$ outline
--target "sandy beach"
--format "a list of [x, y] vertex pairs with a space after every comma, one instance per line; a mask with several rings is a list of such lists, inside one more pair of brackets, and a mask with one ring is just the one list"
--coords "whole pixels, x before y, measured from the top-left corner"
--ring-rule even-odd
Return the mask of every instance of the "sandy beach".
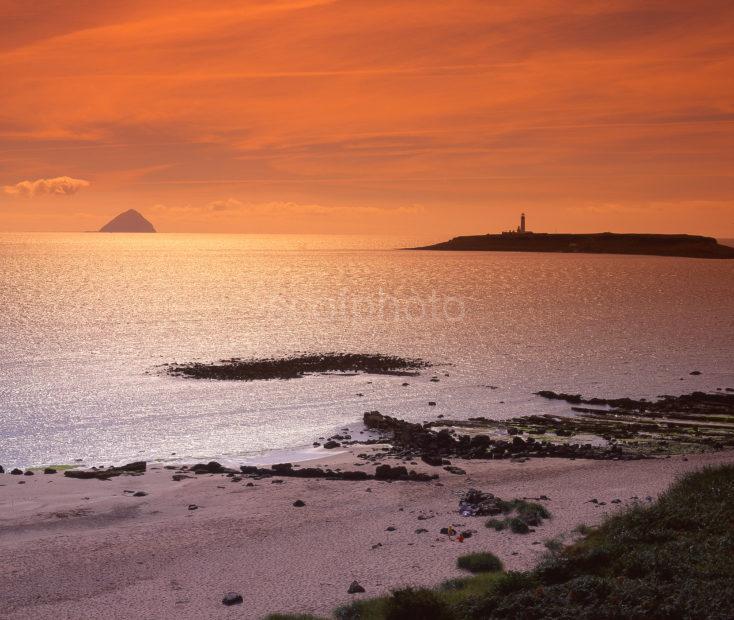
[[[441, 474], [435, 482], [344, 481], [289, 478], [244, 479], [235, 482], [223, 475], [197, 475], [175, 483], [170, 470], [151, 463], [145, 475], [116, 477], [108, 481], [68, 479], [62, 475], [0, 476], [0, 552], [3, 558], [3, 586], [0, 592], [0, 617], [10, 619], [77, 618], [260, 618], [273, 612], [297, 612], [329, 615], [334, 608], [353, 599], [346, 591], [355, 579], [367, 590], [362, 596], [375, 596], [404, 585], [434, 585], [462, 574], [454, 565], [458, 555], [485, 549], [499, 556], [507, 569], [528, 569], [544, 554], [543, 542], [559, 536], [571, 537], [577, 524], [593, 524], [634, 500], [654, 498], [681, 474], [709, 465], [734, 462], [734, 451], [626, 462], [553, 459], [532, 459], [526, 462], [453, 460], [467, 475], [456, 475], [419, 463], [415, 470]], [[485, 529], [482, 517], [461, 517], [457, 510], [459, 495], [471, 486], [507, 499], [547, 495], [552, 518], [527, 536]], [[307, 463], [353, 469], [363, 445]], [[477, 531], [462, 543], [439, 534], [448, 525]], [[242, 594], [245, 603], [225, 608], [221, 598], [230, 590]], [[306, 506], [294, 507], [292, 502], [301, 499]]]

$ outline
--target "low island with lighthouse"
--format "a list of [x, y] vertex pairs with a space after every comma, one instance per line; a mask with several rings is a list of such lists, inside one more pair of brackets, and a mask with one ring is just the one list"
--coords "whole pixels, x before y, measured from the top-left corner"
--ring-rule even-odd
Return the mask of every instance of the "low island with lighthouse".
[[537, 252], [648, 255], [695, 258], [734, 259], [734, 247], [719, 244], [715, 238], [703, 236], [683, 234], [662, 234], [616, 233], [609, 232], [581, 234], [532, 232], [526, 229], [526, 218], [523, 212], [517, 229], [496, 234], [488, 234], [456, 237], [448, 241], [423, 247], [409, 248], [413, 250], [453, 251]]

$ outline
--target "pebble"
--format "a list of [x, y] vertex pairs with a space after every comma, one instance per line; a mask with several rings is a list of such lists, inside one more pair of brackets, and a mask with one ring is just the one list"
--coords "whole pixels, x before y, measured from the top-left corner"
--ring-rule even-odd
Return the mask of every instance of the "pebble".
[[243, 603], [243, 598], [240, 594], [233, 592], [229, 592], [223, 597], [222, 602], [224, 605], [229, 606]]

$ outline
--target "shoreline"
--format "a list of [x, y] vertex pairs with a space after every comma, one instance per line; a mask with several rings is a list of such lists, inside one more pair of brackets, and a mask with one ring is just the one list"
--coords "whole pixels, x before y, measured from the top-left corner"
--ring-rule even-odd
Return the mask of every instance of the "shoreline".
[[[321, 458], [329, 454], [314, 450], [314, 443], [321, 443], [332, 436], [346, 433], [356, 437], [357, 441], [379, 438], [380, 434], [364, 426], [363, 417], [359, 416], [330, 427], [317, 438], [315, 431], [311, 440], [292, 446], [235, 454], [215, 454], [196, 456], [192, 455], [180, 456], [175, 453], [168, 453], [164, 456], [139, 454], [113, 460], [73, 458], [65, 462], [55, 461], [27, 465], [0, 461], [0, 465], [8, 472], [14, 468], [37, 471], [49, 467], [64, 468], [90, 468], [94, 466], [120, 466], [132, 461], [142, 460], [163, 465], [185, 465], [213, 460], [232, 466], [243, 464], [268, 464], [290, 461], [297, 462]], [[594, 411], [573, 406], [584, 401], [567, 400], [561, 397], [578, 396], [542, 390], [528, 394], [528, 398], [547, 394], [555, 395], [541, 397], [546, 411], [552, 411], [551, 415], [556, 418], [583, 419], [583, 414]], [[473, 418], [450, 418], [444, 405], [434, 411], [426, 412], [423, 423], [436, 427], [446, 425], [462, 428]], [[721, 387], [717, 380], [717, 387], [701, 388], [691, 392], [694, 387], [689, 385], [679, 390], [669, 390], [674, 401], [691, 394], [699, 394], [711, 396], [734, 394], [734, 387]], [[540, 414], [533, 413], [525, 416], [491, 417], [486, 420], [492, 426], [512, 425], [520, 419], [536, 417]], [[637, 403], [645, 401], [654, 403], [654, 399], [639, 398], [601, 399], [592, 397], [591, 401], [613, 402], [622, 400]], [[614, 413], [606, 403], [593, 405], [603, 409], [594, 413]], [[426, 402], [435, 395], [426, 394]], [[561, 410], [555, 406], [559, 403], [564, 404]], [[692, 371], [690, 375], [701, 374]]]
[[[465, 574], [454, 567], [457, 556], [484, 549], [498, 554], [509, 571], [532, 567], [545, 550], [542, 542], [562, 535], [569, 541], [577, 524], [595, 525], [603, 516], [639, 500], [657, 497], [679, 474], [708, 465], [734, 462], [734, 451], [729, 451], [633, 461], [598, 461], [540, 458], [523, 462], [451, 459], [467, 473], [459, 476], [418, 461], [410, 468], [440, 477], [430, 482], [351, 481], [273, 476], [268, 478], [202, 473], [173, 482], [173, 470], [154, 462], [144, 475], [120, 476], [107, 481], [70, 479], [62, 475], [0, 476], [0, 543], [6, 562], [5, 592], [0, 599], [0, 615], [9, 618], [229, 618], [233, 612], [221, 604], [221, 597], [228, 591], [241, 592], [245, 603], [236, 610], [237, 617], [258, 618], [276, 612], [331, 614], [334, 608], [356, 598], [346, 593], [350, 583], [356, 579], [371, 597], [404, 585], [433, 586], [446, 579]], [[552, 517], [526, 536], [489, 530], [481, 517], [462, 517], [458, 512], [458, 497], [471, 486], [506, 499], [544, 496]], [[358, 453], [383, 454], [381, 445], [357, 445], [299, 463], [336, 469], [374, 471], [372, 462], [359, 462]], [[449, 526], [476, 531], [461, 544], [440, 534], [439, 529]], [[388, 457], [379, 462], [400, 465], [403, 461]], [[306, 506], [292, 506], [299, 498]]]

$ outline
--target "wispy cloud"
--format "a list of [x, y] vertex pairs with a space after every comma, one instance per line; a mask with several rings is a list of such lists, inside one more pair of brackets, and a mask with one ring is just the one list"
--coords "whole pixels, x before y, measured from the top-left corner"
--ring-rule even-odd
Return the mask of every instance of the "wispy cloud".
[[[364, 206], [336, 205], [307, 204], [288, 202], [246, 203], [234, 198], [228, 198], [220, 200], [211, 201], [204, 206], [203, 210], [212, 213], [219, 213], [234, 212], [256, 216], [276, 216], [285, 217], [301, 215], [320, 216], [385, 215], [416, 215], [424, 212], [424, 208], [420, 205], [406, 205], [394, 207]], [[197, 207], [188, 207], [195, 210]]]
[[7, 185], [3, 187], [4, 193], [12, 195], [31, 197], [42, 195], [60, 195], [67, 196], [75, 194], [82, 189], [90, 186], [90, 182], [82, 179], [77, 179], [67, 176], [58, 177], [45, 179], [25, 180], [12, 185]]

